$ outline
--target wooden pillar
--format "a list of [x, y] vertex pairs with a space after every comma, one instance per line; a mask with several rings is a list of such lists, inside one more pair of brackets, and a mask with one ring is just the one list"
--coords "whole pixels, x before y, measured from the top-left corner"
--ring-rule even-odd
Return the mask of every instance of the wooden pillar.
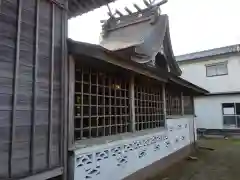
[[166, 128], [166, 122], [167, 114], [167, 110], [166, 107], [167, 109], [166, 104], [166, 90], [165, 86], [166, 88], [165, 84], [162, 84], [162, 90], [163, 104], [163, 112], [164, 116], [165, 126]]
[[181, 92], [181, 114], [183, 117], [184, 113], [184, 99], [183, 92]]
[[[68, 152], [68, 104], [68, 78], [68, 69], [69, 71], [68, 66], [69, 66], [68, 61], [68, 51], [67, 44], [68, 28], [68, 12], [64, 11], [61, 19], [63, 23], [62, 24], [62, 72], [64, 75], [63, 74], [61, 78], [62, 86], [62, 90], [61, 94], [62, 98], [62, 114], [61, 112], [62, 118], [62, 126], [61, 131], [62, 137], [61, 150], [62, 148], [61, 157], [61, 161], [64, 167], [63, 171], [63, 175], [61, 179], [62, 180], [67, 180], [68, 178]], [[67, 11], [68, 7], [68, 1], [65, 1], [65, 8]]]
[[73, 147], [74, 143], [74, 117], [75, 119], [74, 110], [74, 104], [75, 98], [74, 100], [75, 90], [75, 64], [74, 60], [72, 56], [69, 56], [69, 94], [68, 98], [69, 102], [68, 109], [68, 148], [69, 148]]
[[196, 122], [195, 121], [196, 116], [195, 111], [194, 100], [194, 96], [191, 95], [191, 97], [190, 95], [192, 103], [193, 109], [193, 124], [192, 122], [193, 130], [193, 140], [194, 138], [193, 142], [195, 149], [196, 147], [197, 133], [196, 123], [195, 125]]
[[13, 78], [12, 93], [13, 93], [12, 100], [12, 112], [11, 119], [10, 142], [9, 157], [9, 164], [8, 162], [9, 168], [9, 175], [11, 179], [13, 172], [12, 168], [13, 164], [13, 155], [14, 147], [15, 147], [14, 143], [16, 143], [16, 130], [17, 104], [19, 81], [19, 77], [18, 79], [19, 74], [20, 48], [21, 35], [22, 15], [22, 11], [23, 1], [21, 0], [19, 0], [18, 7], [17, 23], [16, 28], [17, 35], [16, 38], [15, 59]]
[[195, 107], [194, 100], [194, 96], [191, 95], [190, 97], [191, 99], [193, 110], [193, 114], [195, 118], [196, 113], [195, 115]]
[[2, 4], [2, 0], [0, 0], [0, 13], [1, 11], [2, 7], [1, 9]]
[[130, 94], [129, 93], [130, 102], [129, 100], [130, 104], [130, 112], [131, 128], [132, 132], [135, 132], [135, 102], [134, 87], [134, 75], [131, 75], [130, 80], [129, 90]]

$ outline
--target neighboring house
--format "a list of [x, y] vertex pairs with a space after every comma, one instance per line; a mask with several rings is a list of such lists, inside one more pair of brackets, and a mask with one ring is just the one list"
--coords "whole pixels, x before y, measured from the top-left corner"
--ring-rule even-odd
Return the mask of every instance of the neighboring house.
[[182, 77], [187, 80], [198, 85], [206, 89], [210, 92], [207, 96], [198, 97], [194, 99], [195, 104], [195, 108], [196, 122], [197, 128], [202, 128], [218, 130], [227, 129], [240, 129], [240, 80], [239, 82], [240, 74], [240, 45], [233, 45], [231, 46], [223, 47], [199, 52], [177, 56], [176, 58], [182, 71]]

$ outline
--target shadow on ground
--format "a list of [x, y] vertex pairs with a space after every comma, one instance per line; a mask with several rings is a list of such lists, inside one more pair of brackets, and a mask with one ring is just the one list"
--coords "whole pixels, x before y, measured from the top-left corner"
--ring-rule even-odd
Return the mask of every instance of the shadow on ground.
[[230, 139], [226, 140], [222, 139], [206, 139], [198, 141], [198, 145], [201, 146], [213, 148], [215, 149], [214, 151], [204, 150], [202, 149], [197, 151], [192, 155], [197, 157], [199, 160], [189, 160], [185, 159], [177, 163], [170, 167], [165, 171], [158, 175], [154, 178], [147, 180], [240, 180], [240, 139]]

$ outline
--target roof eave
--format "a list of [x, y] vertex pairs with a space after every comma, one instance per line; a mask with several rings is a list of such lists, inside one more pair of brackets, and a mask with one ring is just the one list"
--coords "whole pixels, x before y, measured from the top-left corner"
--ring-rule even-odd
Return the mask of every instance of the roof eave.
[[68, 45], [69, 53], [72, 55], [76, 54], [77, 55], [83, 55], [92, 57], [97, 59], [102, 60], [105, 62], [110, 63], [123, 68], [133, 71], [137, 73], [142, 74], [166, 83], [169, 81], [171, 81], [182, 86], [192, 90], [196, 92], [196, 94], [203, 95], [209, 93], [208, 91], [193, 84], [181, 78], [176, 76], [175, 74], [163, 71], [159, 71], [159, 69], [153, 67], [145, 66], [142, 64], [119, 57], [117, 54], [110, 51], [100, 46], [86, 43], [76, 42], [72, 40], [68, 40]]
[[206, 90], [196, 85], [189, 82], [190, 81], [185, 80], [180, 77], [175, 77], [177, 76], [170, 75], [170, 76], [169, 80], [175, 83], [185, 87], [194, 91], [195, 91], [197, 95], [205, 95], [209, 94], [209, 91]]
[[143, 65], [133, 61], [129, 60], [123, 58], [117, 54], [106, 49], [100, 46], [96, 45], [78, 42], [76, 42], [72, 40], [68, 40], [68, 48], [70, 55], [83, 55], [98, 59], [103, 61], [107, 63], [111, 63], [112, 64], [129, 70], [155, 79], [163, 82], [167, 82], [167, 77], [166, 73], [162, 72], [159, 72], [158, 69], [153, 68], [146, 66]]
[[174, 57], [176, 58], [176, 59], [179, 63], [184, 62], [196, 60], [199, 60], [208, 58], [212, 57], [221, 56], [232, 54], [236, 54], [240, 52], [240, 44], [235, 44], [237, 45], [234, 45], [218, 48], [208, 50], [197, 52], [186, 54]]
[[68, 3], [69, 14], [68, 12], [69, 18], [70, 18], [81, 15], [88, 12], [105, 5], [109, 3], [116, 1], [114, 0], [69, 0]]
[[200, 57], [187, 59], [179, 60], [177, 60], [178, 63], [182, 63], [186, 62], [197, 61], [205, 60], [209, 58], [217, 57], [221, 57], [226, 55], [230, 55], [240, 53], [238, 52], [229, 52], [227, 53], [219, 54], [207, 56]]

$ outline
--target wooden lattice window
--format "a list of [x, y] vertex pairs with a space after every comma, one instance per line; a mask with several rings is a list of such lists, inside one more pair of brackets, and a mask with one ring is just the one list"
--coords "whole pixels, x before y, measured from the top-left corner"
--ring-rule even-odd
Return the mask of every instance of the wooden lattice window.
[[193, 104], [193, 100], [192, 96], [183, 96], [184, 112], [185, 115], [192, 115], [194, 112]]
[[167, 115], [182, 115], [182, 110], [181, 105], [182, 107], [181, 98], [181, 92], [174, 91], [170, 89], [167, 89], [166, 92], [166, 107]]
[[162, 91], [161, 86], [157, 87], [135, 85], [135, 127], [137, 131], [159, 127], [164, 126], [164, 122], [165, 116], [164, 118], [163, 104]]
[[130, 131], [129, 88], [129, 85], [127, 81], [111, 74], [108, 74], [95, 71], [91, 69], [82, 68], [80, 69], [76, 69], [75, 78], [76, 79], [75, 84], [75, 140], [98, 137], [103, 136], [108, 136], [128, 132]]

